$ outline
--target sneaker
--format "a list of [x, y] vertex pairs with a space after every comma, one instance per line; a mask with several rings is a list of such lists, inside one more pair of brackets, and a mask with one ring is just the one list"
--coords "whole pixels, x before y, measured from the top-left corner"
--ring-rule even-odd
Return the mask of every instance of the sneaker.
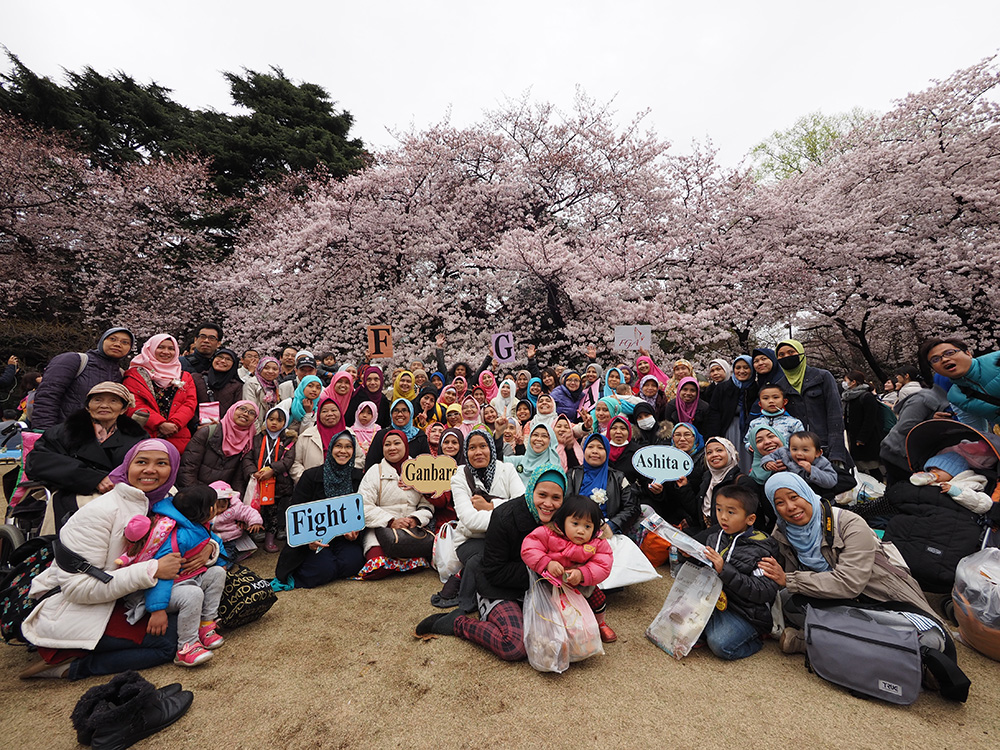
[[786, 654], [806, 653], [806, 644], [802, 630], [790, 627], [786, 627], [780, 636], [779, 646], [782, 652]]
[[225, 639], [216, 632], [217, 624], [213, 622], [199, 627], [198, 634], [201, 644], [204, 648], [211, 649], [217, 648], [223, 644]]
[[599, 623], [599, 630], [602, 642], [609, 643], [617, 641], [617, 635], [613, 629], [605, 623]]
[[213, 653], [205, 648], [199, 643], [187, 643], [177, 653], [174, 662], [175, 664], [188, 667], [192, 667], [200, 665], [213, 657]]

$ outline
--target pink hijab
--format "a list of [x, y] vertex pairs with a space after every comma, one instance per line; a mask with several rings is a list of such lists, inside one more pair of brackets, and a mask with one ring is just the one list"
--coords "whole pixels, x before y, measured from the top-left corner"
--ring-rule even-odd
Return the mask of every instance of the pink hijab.
[[[381, 428], [377, 422], [378, 408], [372, 401], [363, 401], [356, 410], [354, 423], [349, 429], [358, 441], [358, 445], [367, 453], [376, 433]], [[372, 413], [372, 420], [367, 427], [363, 426], [360, 422], [360, 413], [365, 408], [369, 408]]]
[[255, 431], [256, 420], [252, 420], [248, 427], [242, 428], [235, 423], [233, 416], [236, 409], [242, 406], [251, 407], [256, 414], [258, 407], [253, 401], [241, 400], [232, 405], [221, 419], [221, 427], [223, 435], [222, 447], [224, 456], [233, 456], [244, 453], [251, 446]]
[[[649, 363], [650, 369], [647, 375], [651, 375], [655, 377], [661, 386], [665, 386], [670, 379], [648, 356], [639, 356], [636, 361], [636, 372], [638, 372], [638, 363], [644, 361]], [[639, 392], [641, 376], [634, 385], [633, 392], [636, 396]]]
[[[495, 398], [499, 395], [499, 387], [497, 384], [496, 379], [492, 372], [488, 371], [484, 371], [479, 374], [478, 380], [478, 384], [484, 391], [488, 402]], [[492, 379], [492, 385], [488, 387], [484, 382], [484, 378], [488, 376]]]
[[[675, 404], [678, 415], [679, 422], [685, 422], [692, 423], [697, 412], [700, 398], [700, 386], [697, 380], [692, 377], [685, 377], [680, 380], [677, 386], [677, 391]], [[680, 389], [689, 383], [696, 387], [697, 393], [695, 400], [689, 405], [680, 398]]]
[[[131, 366], [140, 367], [148, 371], [154, 384], [162, 388], [168, 386], [174, 381], [182, 379], [182, 369], [179, 359], [179, 349], [175, 338], [168, 334], [156, 334], [148, 339], [143, 345], [140, 353], [132, 360]], [[175, 352], [173, 360], [168, 363], [161, 362], [155, 356], [155, 352], [158, 346], [166, 340], [173, 342]]]
[[[317, 401], [328, 399], [334, 401], [337, 405], [346, 423], [346, 417], [351, 399], [353, 395], [353, 378], [349, 372], [343, 371], [335, 374], [330, 383], [323, 391], [320, 397]], [[350, 386], [345, 395], [341, 396], [335, 392], [335, 385], [342, 380], [346, 380]], [[369, 401], [374, 407], [374, 415], [377, 420], [378, 414], [378, 407], [373, 402]]]
[[[481, 414], [482, 410], [479, 404], [473, 396], [470, 394], [464, 397], [461, 402], [461, 406], [463, 411], [463, 420], [457, 427], [463, 434], [467, 438], [472, 431], [478, 426], [482, 424], [482, 419]], [[471, 401], [476, 407], [477, 411], [475, 416], [471, 421], [464, 418], [464, 404]]]
[[[556, 450], [559, 456], [562, 467], [564, 471], [568, 471], [567, 446], [557, 440]], [[570, 448], [575, 455], [577, 460], [577, 465], [583, 466], [584, 461], [583, 452], [579, 442], [574, 435]], [[564, 420], [572, 427], [572, 424], [566, 415], [562, 414], [556, 418], [555, 423]]]

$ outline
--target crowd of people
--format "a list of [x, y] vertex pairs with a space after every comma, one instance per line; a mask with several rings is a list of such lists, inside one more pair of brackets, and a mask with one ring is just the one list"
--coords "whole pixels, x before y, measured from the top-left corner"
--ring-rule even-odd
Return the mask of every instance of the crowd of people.
[[[722, 579], [728, 606], [714, 613], [704, 634], [708, 647], [723, 659], [747, 658], [772, 631], [771, 603], [780, 595], [786, 622], [779, 646], [787, 653], [801, 652], [804, 604], [825, 600], [894, 602], [920, 611], [927, 636], [949, 637], [914, 576], [885, 539], [871, 532], [870, 521], [835, 502], [855, 487], [859, 470], [887, 483], [887, 499], [952, 507], [983, 529], [994, 521], [997, 462], [991, 429], [1000, 421], [1000, 359], [995, 352], [976, 358], [959, 338], [930, 338], [878, 395], [858, 370], [836, 376], [810, 364], [803, 344], [793, 338], [729, 359], [714, 358], [703, 372], [683, 357], [662, 369], [644, 349], [635, 360], [602, 363], [590, 345], [577, 363], [542, 363], [531, 345], [522, 368], [505, 369], [487, 354], [479, 365], [447, 361], [444, 335], [425, 359], [390, 368], [288, 346], [272, 353], [226, 348], [221, 325], [203, 323], [186, 353], [174, 336], [162, 332], [139, 344], [127, 328], [111, 328], [90, 352], [58, 354], [41, 373], [24, 373], [20, 416], [41, 434], [27, 458], [26, 472], [56, 492], [46, 521], [69, 549], [109, 575], [110, 584], [56, 565], [36, 579], [32, 593], [59, 588], [31, 613], [22, 630], [44, 659], [25, 674], [78, 678], [163, 663], [200, 664], [222, 643], [215, 621], [224, 569], [258, 549], [276, 555], [274, 588], [281, 590], [320, 586], [343, 577], [373, 580], [430, 566], [436, 530], [450, 523], [460, 568], [430, 600], [443, 611], [417, 623], [416, 633], [458, 635], [508, 660], [525, 659], [522, 603], [532, 569], [582, 587], [607, 643], [616, 639], [602, 582], [614, 564], [608, 543], [616, 536], [643, 544], [640, 508], [644, 505], [705, 543], [708, 557]], [[358, 492], [364, 497], [364, 530], [291, 548], [283, 527], [288, 506]], [[645, 445], [670, 445], [693, 458], [692, 474], [672, 482], [652, 482], [633, 467], [632, 455]], [[403, 462], [423, 454], [451, 456], [458, 465], [448, 492], [423, 494], [402, 481]], [[906, 438], [913, 427], [933, 418], [969, 431], [916, 466]], [[3, 378], [14, 378], [18, 362], [12, 357]]]

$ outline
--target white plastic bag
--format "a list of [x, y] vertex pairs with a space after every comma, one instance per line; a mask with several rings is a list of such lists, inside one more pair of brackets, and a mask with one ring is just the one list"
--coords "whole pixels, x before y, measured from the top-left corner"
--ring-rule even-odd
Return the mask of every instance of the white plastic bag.
[[566, 628], [553, 594], [553, 586], [530, 571], [531, 584], [523, 602], [524, 642], [529, 663], [536, 671], [561, 673], [567, 670], [570, 662]]
[[679, 660], [688, 654], [702, 633], [713, 612], [722, 589], [722, 581], [712, 568], [685, 563], [681, 568], [659, 613], [646, 631], [646, 636], [656, 645]]
[[632, 540], [622, 534], [614, 534], [609, 541], [613, 554], [613, 564], [609, 577], [598, 585], [602, 590], [618, 588], [648, 581], [662, 577], [656, 571], [646, 556]]
[[432, 557], [432, 566], [437, 570], [441, 583], [446, 583], [451, 576], [459, 572], [462, 566], [457, 554], [457, 549], [454, 542], [454, 530], [457, 522], [449, 521], [438, 530], [435, 536]]
[[564, 584], [553, 588], [553, 599], [558, 605], [565, 627], [570, 662], [577, 662], [604, 652], [596, 617], [587, 600], [576, 588]]
[[252, 475], [248, 481], [247, 486], [243, 494], [242, 499], [243, 503], [252, 507], [256, 510], [260, 511], [260, 502], [257, 490], [257, 480]]

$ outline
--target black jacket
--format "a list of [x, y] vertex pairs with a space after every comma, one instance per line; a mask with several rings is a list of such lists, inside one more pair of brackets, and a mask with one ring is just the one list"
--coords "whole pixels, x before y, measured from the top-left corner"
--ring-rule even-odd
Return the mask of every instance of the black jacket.
[[880, 445], [883, 437], [882, 422], [882, 406], [876, 397], [869, 391], [859, 397], [844, 401], [844, 423], [848, 438], [849, 450], [855, 461], [878, 461]]
[[676, 526], [684, 521], [696, 528], [702, 528], [700, 508], [701, 499], [707, 490], [707, 483], [703, 485], [703, 478], [707, 471], [704, 463], [703, 452], [698, 452], [694, 458], [694, 467], [683, 487], [679, 487], [676, 482], [667, 482], [658, 495], [648, 490], [648, 483], [644, 486], [645, 491], [639, 502], [648, 504], [665, 520]]
[[758, 563], [765, 557], [779, 558], [777, 540], [754, 528], [734, 539], [717, 525], [699, 535], [699, 540], [717, 550], [726, 561], [720, 574], [723, 584], [723, 591], [727, 599], [727, 608], [744, 617], [762, 634], [769, 633], [772, 628], [771, 605], [780, 590], [778, 584], [760, 573]]
[[[354, 419], [358, 409], [362, 403], [372, 400], [372, 394], [363, 386], [355, 391], [351, 398], [348, 408], [348, 413], [342, 416], [346, 424], [353, 424]], [[376, 421], [379, 426], [384, 428], [391, 424], [390, 405], [391, 399], [383, 395], [377, 407]]]
[[[633, 487], [627, 484], [622, 488], [625, 478], [622, 473], [613, 469], [609, 469], [606, 491], [607, 495], [605, 510], [605, 518], [614, 526], [613, 530], [617, 533], [630, 529], [634, 524], [639, 515], [639, 506], [638, 495], [633, 491]], [[585, 470], [581, 465], [569, 470], [568, 475], [567, 495], [578, 494], [583, 481]]]
[[816, 433], [820, 436], [824, 455], [831, 461], [842, 461], [849, 469], [854, 465], [846, 448], [843, 437], [844, 425], [840, 390], [831, 373], [827, 370], [806, 366], [801, 392], [796, 392], [793, 388], [789, 388], [787, 412], [800, 419], [808, 430]]
[[98, 484], [122, 463], [128, 450], [148, 436], [143, 428], [128, 416], [118, 416], [116, 431], [102, 443], [97, 440], [90, 415], [86, 410], [80, 410], [70, 415], [64, 422], [48, 429], [38, 440], [26, 459], [26, 473], [33, 479], [55, 490], [56, 499], [75, 502], [77, 496], [96, 493]]
[[897, 513], [889, 519], [883, 540], [894, 542], [923, 590], [939, 593], [950, 591], [954, 582], [956, 567], [962, 558], [979, 550], [984, 530], [984, 517], [976, 514], [960, 505], [937, 487], [931, 486], [916, 487], [906, 480], [889, 486], [885, 498]]
[[[700, 433], [704, 436], [709, 424], [710, 405], [706, 399], [702, 398], [699, 401], [692, 424], [697, 428]], [[676, 404], [676, 398], [668, 402], [665, 411], [665, 419], [675, 424], [682, 420], [679, 417]]]
[[522, 600], [529, 586], [528, 569], [521, 557], [521, 548], [524, 538], [539, 525], [529, 510], [525, 498], [521, 496], [503, 503], [493, 511], [485, 536], [485, 546], [477, 579], [478, 593], [485, 598], [518, 601]]
[[235, 490], [241, 493], [246, 489], [247, 481], [242, 469], [243, 453], [227, 457], [223, 452], [223, 430], [220, 424], [202, 426], [195, 432], [181, 457], [181, 461], [177, 476], [176, 485], [180, 488], [201, 484], [207, 485], [217, 481], [225, 481]]
[[[377, 432], [371, 443], [368, 453], [366, 454], [364, 467], [365, 471], [378, 464], [384, 458], [383, 445], [386, 434], [389, 430], [384, 428]], [[429, 444], [425, 433], [421, 429], [408, 443], [408, 457], [412, 458], [429, 453]], [[498, 456], [503, 454], [498, 452]]]
[[730, 424], [737, 414], [741, 414], [747, 422], [758, 396], [758, 388], [756, 383], [745, 389], [738, 388], [730, 379], [718, 384], [713, 394], [708, 414], [705, 421], [705, 428], [702, 433], [706, 440], [710, 437], [725, 437]]

